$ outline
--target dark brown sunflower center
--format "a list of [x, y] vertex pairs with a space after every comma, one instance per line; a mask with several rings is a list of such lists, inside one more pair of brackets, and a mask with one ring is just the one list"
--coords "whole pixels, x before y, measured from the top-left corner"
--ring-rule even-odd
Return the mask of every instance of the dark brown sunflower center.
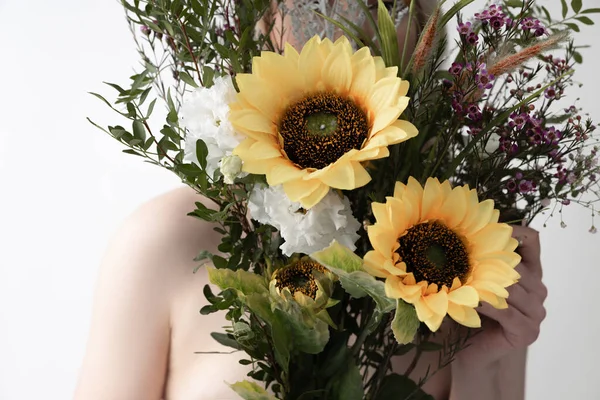
[[283, 148], [290, 160], [302, 168], [310, 168], [321, 169], [336, 161], [347, 152], [352, 149], [360, 149], [368, 135], [369, 126], [367, 117], [363, 110], [352, 100], [333, 93], [323, 92], [310, 95], [289, 106], [285, 111], [279, 123], [279, 132], [283, 140]]
[[326, 272], [323, 266], [315, 262], [307, 260], [301, 260], [291, 266], [285, 267], [279, 270], [276, 275], [276, 285], [279, 289], [288, 288], [292, 294], [298, 291], [314, 299], [318, 288], [313, 274], [313, 270], [316, 270], [320, 272]]
[[457, 277], [464, 283], [470, 271], [469, 258], [467, 250], [462, 240], [458, 235], [438, 221], [418, 224], [408, 230], [406, 234], [398, 239], [400, 246], [397, 252], [406, 264], [407, 271], [413, 273], [417, 282], [425, 280], [430, 283], [436, 283], [440, 289], [444, 285], [450, 288], [455, 277]]

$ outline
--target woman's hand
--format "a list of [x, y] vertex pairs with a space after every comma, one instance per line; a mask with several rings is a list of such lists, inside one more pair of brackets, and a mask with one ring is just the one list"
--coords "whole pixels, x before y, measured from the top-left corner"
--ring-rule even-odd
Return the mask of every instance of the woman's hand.
[[482, 330], [476, 333], [469, 341], [469, 346], [457, 354], [457, 358], [463, 365], [465, 361], [471, 365], [484, 367], [499, 360], [504, 356], [515, 350], [524, 350], [536, 340], [540, 331], [540, 326], [546, 315], [546, 311], [543, 305], [547, 295], [547, 290], [542, 281], [542, 269], [540, 257], [540, 250], [539, 233], [533, 229], [519, 226], [513, 226], [513, 236], [521, 243], [516, 251], [521, 255], [523, 261], [515, 268], [521, 275], [519, 282], [507, 288], [509, 293], [507, 309], [496, 309], [486, 303], [477, 309], [482, 318]]

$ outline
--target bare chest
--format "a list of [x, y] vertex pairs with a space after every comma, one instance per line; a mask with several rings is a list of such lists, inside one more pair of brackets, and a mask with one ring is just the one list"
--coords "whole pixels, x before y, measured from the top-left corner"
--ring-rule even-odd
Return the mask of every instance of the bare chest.
[[246, 354], [242, 352], [232, 352], [233, 349], [220, 345], [210, 336], [210, 332], [224, 332], [223, 326], [227, 324], [224, 313], [217, 313], [209, 315], [200, 315], [199, 310], [207, 303], [202, 292], [203, 287], [207, 281], [204, 272], [190, 278], [190, 285], [185, 285], [183, 290], [173, 303], [171, 339], [168, 372], [166, 383], [165, 400], [236, 400], [240, 397], [229, 388], [229, 384], [245, 379], [249, 368], [238, 363]]

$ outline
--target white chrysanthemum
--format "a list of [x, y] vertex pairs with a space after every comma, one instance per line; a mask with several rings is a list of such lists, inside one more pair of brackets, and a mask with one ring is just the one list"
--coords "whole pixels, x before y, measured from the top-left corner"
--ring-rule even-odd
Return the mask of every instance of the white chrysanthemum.
[[295, 253], [310, 254], [328, 247], [334, 239], [352, 250], [356, 248], [354, 244], [359, 238], [357, 232], [362, 225], [353, 217], [349, 201], [346, 197], [341, 198], [336, 192], [331, 191], [318, 203], [308, 210], [304, 210], [299, 202], [291, 202], [280, 185], [273, 187], [263, 187], [255, 186], [250, 196], [248, 206], [251, 217], [261, 223], [271, 225], [279, 230], [282, 237], [285, 241], [281, 247], [282, 252], [289, 256]]
[[211, 177], [219, 166], [219, 162], [225, 156], [231, 155], [232, 151], [245, 137], [235, 131], [228, 119], [229, 109], [229, 104], [234, 100], [236, 92], [230, 76], [215, 78], [214, 85], [209, 88], [199, 87], [194, 91], [186, 94], [181, 110], [181, 123], [188, 131], [186, 135], [184, 161], [198, 164], [196, 152], [196, 141], [201, 138], [206, 144], [208, 149], [207, 164], [206, 170]]

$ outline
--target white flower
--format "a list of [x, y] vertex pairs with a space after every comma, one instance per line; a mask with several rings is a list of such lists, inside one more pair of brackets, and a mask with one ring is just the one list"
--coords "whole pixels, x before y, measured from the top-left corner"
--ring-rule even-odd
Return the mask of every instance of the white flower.
[[241, 158], [235, 155], [230, 155], [222, 158], [220, 165], [220, 170], [223, 175], [225, 184], [233, 184], [236, 177], [240, 175], [242, 168], [242, 162]]
[[352, 250], [356, 248], [354, 244], [359, 238], [357, 232], [362, 225], [352, 216], [349, 200], [345, 197], [341, 198], [336, 192], [331, 191], [316, 205], [308, 210], [304, 210], [299, 203], [290, 201], [281, 186], [269, 187], [263, 187], [255, 186], [250, 195], [248, 206], [251, 217], [261, 223], [271, 225], [279, 230], [282, 237], [285, 241], [281, 247], [282, 252], [289, 256], [295, 253], [310, 254], [328, 247], [334, 239]]
[[185, 138], [184, 161], [198, 164], [196, 152], [196, 141], [201, 138], [208, 147], [207, 165], [206, 169], [208, 174], [212, 177], [222, 158], [231, 154], [233, 149], [245, 138], [234, 130], [228, 119], [229, 105], [234, 99], [236, 92], [229, 76], [216, 78], [213, 86], [209, 88], [199, 87], [194, 91], [186, 94], [181, 110], [181, 123], [188, 131]]

